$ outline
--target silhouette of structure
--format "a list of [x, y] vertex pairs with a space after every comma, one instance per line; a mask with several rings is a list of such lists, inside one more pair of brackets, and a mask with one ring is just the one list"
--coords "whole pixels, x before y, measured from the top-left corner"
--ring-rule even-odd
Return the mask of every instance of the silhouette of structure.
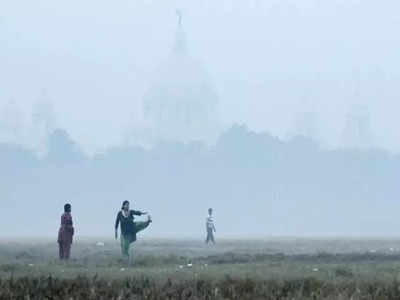
[[182, 21], [182, 13], [177, 9], [178, 22], [174, 47], [166, 62], [160, 65], [152, 82], [143, 99], [145, 123], [149, 125], [153, 141], [161, 140], [185, 142], [196, 140], [208, 141], [217, 137], [216, 126], [218, 120], [217, 113], [217, 106], [218, 98], [216, 90], [213, 85], [204, 66], [196, 59], [191, 56], [188, 50], [186, 34], [183, 28]]

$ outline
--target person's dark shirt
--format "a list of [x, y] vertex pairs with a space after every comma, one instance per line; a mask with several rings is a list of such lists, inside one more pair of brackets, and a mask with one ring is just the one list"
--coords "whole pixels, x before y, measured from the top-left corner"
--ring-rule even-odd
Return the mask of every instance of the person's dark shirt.
[[115, 224], [115, 228], [117, 231], [119, 224], [121, 224], [121, 232], [123, 235], [136, 233], [135, 232], [134, 215], [138, 215], [139, 216], [143, 214], [142, 212], [133, 210], [130, 210], [127, 217], [126, 218], [120, 210], [117, 216]]

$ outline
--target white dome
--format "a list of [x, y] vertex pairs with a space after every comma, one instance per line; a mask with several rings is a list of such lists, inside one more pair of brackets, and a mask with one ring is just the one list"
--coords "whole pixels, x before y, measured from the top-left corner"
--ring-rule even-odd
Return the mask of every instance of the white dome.
[[190, 56], [187, 50], [186, 43], [186, 37], [184, 32], [180, 26], [177, 32], [175, 46], [171, 54], [166, 61], [157, 68], [152, 83], [144, 96], [144, 116], [145, 120], [153, 124], [153, 132], [162, 139], [173, 140], [184, 142], [195, 140], [206, 140], [215, 135], [217, 120], [217, 106], [218, 98], [217, 93], [209, 77], [205, 68], [200, 61]]

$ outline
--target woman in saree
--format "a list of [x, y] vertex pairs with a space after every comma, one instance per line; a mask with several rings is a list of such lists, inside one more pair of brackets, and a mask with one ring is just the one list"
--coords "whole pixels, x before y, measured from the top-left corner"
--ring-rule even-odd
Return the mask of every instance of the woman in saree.
[[71, 205], [69, 204], [65, 204], [64, 207], [64, 213], [61, 217], [61, 225], [58, 233], [59, 255], [60, 260], [68, 260], [70, 257], [71, 246], [73, 241], [74, 230], [71, 212]]

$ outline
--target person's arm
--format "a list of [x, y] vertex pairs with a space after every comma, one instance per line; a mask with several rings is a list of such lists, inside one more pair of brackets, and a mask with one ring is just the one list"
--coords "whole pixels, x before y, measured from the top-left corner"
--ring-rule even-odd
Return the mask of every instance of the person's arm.
[[58, 234], [58, 237], [57, 242], [60, 243], [62, 242], [62, 233], [63, 227], [62, 229], [63, 225], [63, 216], [61, 216], [60, 227]]
[[133, 215], [142, 216], [140, 215], [145, 215], [148, 213], [146, 212], [139, 211], [133, 210], [131, 211]]
[[73, 216], [69, 215], [66, 217], [65, 226], [68, 232], [69, 231], [73, 236], [74, 234], [74, 230], [72, 217]]
[[73, 238], [73, 237], [75, 233], [74, 229], [73, 224], [72, 216], [70, 215], [68, 219], [69, 219], [67, 223], [67, 227], [69, 231], [71, 234], [71, 243]]
[[120, 221], [120, 213], [121, 213], [120, 211], [117, 215], [115, 223], [115, 238], [118, 239], [118, 229]]
[[64, 213], [61, 217], [61, 227], [63, 227], [63, 229], [66, 225], [66, 217]]

